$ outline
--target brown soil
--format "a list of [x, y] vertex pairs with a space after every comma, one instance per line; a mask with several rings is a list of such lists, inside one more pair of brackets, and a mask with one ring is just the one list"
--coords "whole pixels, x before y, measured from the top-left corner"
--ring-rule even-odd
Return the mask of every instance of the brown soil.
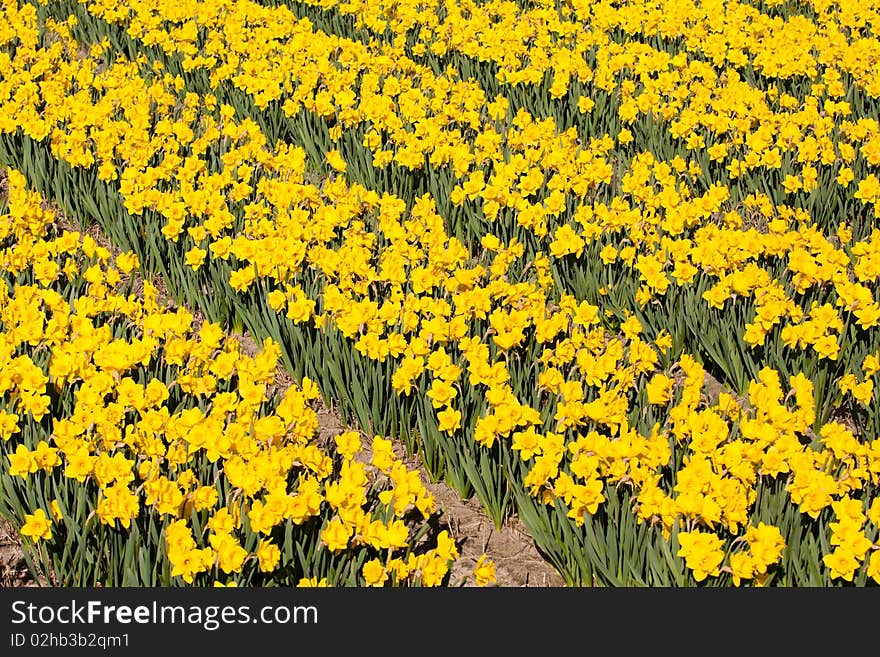
[[462, 501], [455, 491], [442, 484], [431, 484], [427, 486], [434, 494], [450, 529], [450, 534], [456, 538], [459, 544], [460, 556], [453, 565], [450, 580], [451, 585], [473, 586], [473, 569], [480, 556], [485, 553], [495, 564], [497, 587], [564, 587], [563, 579], [538, 552], [533, 541], [520, 521], [515, 519], [507, 520], [500, 530], [495, 528], [494, 523], [483, 513], [476, 499]]
[[19, 536], [10, 522], [4, 518], [0, 518], [0, 587], [35, 586], [34, 578], [30, 575], [24, 559]]

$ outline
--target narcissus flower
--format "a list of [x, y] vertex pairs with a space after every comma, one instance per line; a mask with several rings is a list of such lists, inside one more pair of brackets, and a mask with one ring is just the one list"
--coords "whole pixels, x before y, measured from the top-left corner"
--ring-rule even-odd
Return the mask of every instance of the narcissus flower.
[[366, 583], [368, 586], [379, 587], [383, 585], [388, 579], [388, 573], [382, 565], [380, 561], [376, 559], [371, 560], [366, 562], [362, 568], [362, 574]]
[[438, 427], [440, 431], [451, 433], [458, 429], [461, 424], [461, 412], [451, 407], [448, 406], [437, 414], [439, 422]]
[[482, 587], [489, 585], [494, 584], [496, 580], [496, 574], [495, 563], [488, 558], [486, 554], [482, 554], [477, 561], [474, 570], [474, 575], [477, 586]]
[[656, 374], [651, 379], [647, 385], [647, 394], [649, 403], [658, 405], [668, 403], [671, 399], [672, 386], [675, 380], [663, 374]]
[[691, 532], [684, 532], [677, 534], [680, 546], [677, 556], [685, 558], [686, 564], [693, 572], [694, 577], [697, 582], [701, 582], [708, 576], [715, 576], [719, 574], [724, 555], [724, 543], [716, 534], [696, 530]]
[[326, 155], [326, 159], [329, 165], [337, 172], [346, 172], [347, 164], [338, 150], [335, 149], [330, 151]]
[[52, 538], [51, 522], [43, 509], [37, 509], [34, 513], [25, 515], [25, 522], [20, 531], [20, 535], [31, 538], [33, 541], [48, 540]]

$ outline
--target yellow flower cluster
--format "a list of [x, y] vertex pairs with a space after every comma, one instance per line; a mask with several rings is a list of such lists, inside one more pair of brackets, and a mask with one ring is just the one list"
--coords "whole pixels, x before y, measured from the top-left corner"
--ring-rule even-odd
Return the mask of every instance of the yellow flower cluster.
[[[53, 211], [43, 209], [40, 196], [28, 190], [22, 173], [8, 171], [9, 212], [0, 218], [0, 273], [19, 277], [14, 286], [0, 285], [0, 393], [4, 444], [17, 446], [8, 452], [7, 476], [26, 479], [58, 469], [73, 486], [88, 489], [99, 523], [127, 530], [146, 515], [166, 519], [165, 541], [173, 575], [190, 584], [200, 572], [215, 578], [238, 575], [250, 560], [265, 574], [283, 567], [276, 528], [316, 521], [322, 543], [335, 554], [368, 545], [377, 562], [399, 584], [413, 580], [432, 586], [441, 584], [458, 552], [453, 540], [444, 533], [437, 549], [415, 553], [412, 543], [418, 527], [435, 513], [435, 502], [418, 475], [391, 452], [391, 441], [374, 438], [372, 463], [355, 460], [361, 454], [359, 434], [348, 432], [336, 437], [342, 465], [314, 440], [319, 425], [313, 404], [320, 392], [308, 378], [279, 397], [273, 393], [280, 349], [269, 339], [255, 355], [247, 355], [240, 342], [209, 321], [198, 325], [190, 311], [161, 304], [155, 286], [144, 281], [142, 296], [125, 293], [126, 280], [138, 264], [131, 252], [114, 255], [89, 236], [58, 229]], [[62, 517], [55, 501], [49, 510], [37, 509], [25, 516], [21, 533], [36, 540], [52, 538], [52, 525]], [[210, 532], [205, 543], [193, 535], [193, 513]], [[33, 429], [48, 414], [50, 423], [45, 434]], [[51, 263], [58, 269], [51, 278], [38, 273]]]
[[[583, 253], [584, 245], [606, 235], [605, 249], [614, 248], [623, 227], [637, 249], [632, 256], [643, 283], [638, 296], [640, 304], [665, 293], [671, 283], [688, 285], [698, 272], [725, 276], [703, 296], [711, 307], [722, 308], [730, 295], [754, 295], [758, 321], [745, 325], [742, 338], [757, 347], [784, 315], [792, 318], [781, 338], [790, 347], [812, 346], [823, 358], [835, 358], [840, 345], [833, 327], [843, 321], [823, 322], [827, 314], [800, 324], [808, 308], [797, 309], [787, 297], [832, 280], [840, 297], [838, 305], [855, 311], [860, 325], [871, 328], [880, 320], [880, 307], [865, 286], [877, 258], [875, 237], [852, 245], [852, 255], [826, 241], [823, 247], [806, 215], [773, 204], [760, 194], [744, 199], [744, 207], [757, 209], [774, 226], [763, 249], [752, 239], [751, 253], [733, 269], [712, 225], [692, 238], [681, 233], [716, 216], [730, 196], [727, 187], [714, 184], [699, 198], [680, 177], [681, 173], [702, 175], [701, 166], [683, 161], [657, 162], [650, 153], [639, 153], [620, 186], [625, 195], [619, 202], [582, 207], [576, 215], [581, 232], [566, 224], [557, 229], [548, 251], [554, 259]], [[850, 163], [855, 153], [851, 144], [861, 142], [866, 163], [873, 164], [880, 127], [869, 119], [832, 121], [821, 112], [820, 95], [806, 110], [756, 89], [743, 80], [720, 81], [698, 61], [670, 59], [663, 51], [652, 50], [648, 58], [609, 42], [600, 51], [601, 79], [614, 79], [631, 65], [645, 89], [635, 98], [636, 83], [622, 82], [621, 119], [631, 123], [638, 112], [654, 111], [663, 97], [671, 100], [663, 118], [695, 117], [686, 125], [681, 118], [671, 121], [672, 136], [690, 134], [700, 125], [719, 135], [718, 148], [709, 147], [711, 160], [728, 158], [736, 175], [779, 159], [796, 149], [798, 164], [812, 168], [820, 159], [825, 166]], [[380, 90], [362, 82], [357, 89], [362, 104], [345, 115], [345, 105], [336, 105], [332, 114], [346, 129], [366, 120], [378, 131], [387, 130], [391, 144], [404, 144], [411, 134], [406, 126], [427, 120], [400, 104], [401, 86], [418, 79], [423, 89], [464, 84], [431, 74], [404, 57], [390, 58], [356, 43], [312, 31], [309, 21], [297, 21], [289, 12], [241, 3], [199, 3], [211, 35], [229, 30], [240, 39], [223, 39], [224, 49], [205, 46], [213, 73], [260, 98], [247, 84], [271, 74], [279, 79], [272, 99], [294, 98], [305, 93], [295, 56], [314, 58], [331, 54], [344, 61], [342, 70], [328, 64], [317, 67], [324, 74], [314, 80], [315, 89], [326, 85], [330, 96], [355, 97], [354, 80], [367, 75], [387, 80]], [[563, 210], [566, 193], [579, 194], [611, 179], [611, 167], [605, 156], [615, 143], [609, 138], [593, 140], [588, 151], [579, 149], [577, 132], [560, 133], [551, 119], [539, 121], [522, 109], [505, 126], [503, 139], [490, 119], [483, 120], [472, 150], [455, 170], [463, 182], [452, 191], [453, 204], [480, 199], [483, 215], [492, 220], [503, 206], [516, 211], [517, 222], [543, 236], [548, 220]], [[193, 24], [183, 12], [164, 12], [164, 3], [131, 3], [129, 21], [148, 44], [152, 33], [174, 35], [165, 45], [169, 52], [186, 51], [192, 29], [169, 31], [169, 23]], [[786, 295], [753, 260], [769, 253], [779, 258], [787, 253], [795, 290]], [[435, 95], [428, 115], [442, 127], [461, 120], [458, 105]], [[373, 94], [378, 98], [398, 98], [395, 121], [359, 110]], [[265, 17], [258, 34], [273, 36], [256, 40], [275, 50], [268, 53], [251, 49], [244, 15]], [[743, 222], [736, 211], [727, 211], [721, 232], [740, 249]], [[243, 291], [253, 283], [256, 271], [245, 266], [234, 273], [233, 288]], [[854, 193], [855, 198], [873, 204], [875, 177], [868, 176]], [[442, 141], [436, 133], [415, 131], [427, 154]], [[248, 75], [234, 75], [218, 62], [226, 58], [241, 70], [244, 57], [253, 62]], [[198, 268], [208, 251], [194, 245], [187, 263]], [[685, 105], [674, 87], [650, 89], [659, 79], [686, 91], [692, 105]], [[295, 317], [305, 317], [298, 288], [291, 287]], [[497, 114], [484, 95], [477, 93], [472, 102]], [[345, 169], [338, 150], [327, 155], [336, 170]], [[321, 116], [331, 116], [304, 99], [304, 108]], [[540, 188], [550, 193], [537, 203], [528, 199]], [[632, 97], [637, 113], [627, 117], [627, 97]], [[488, 180], [476, 165], [491, 165], [493, 173]], [[91, 3], [92, 11], [109, 19], [100, 3]], [[755, 10], [746, 7], [743, 20], [753, 20]], [[256, 272], [272, 270], [272, 265], [258, 262]], [[792, 247], [803, 239], [812, 241], [806, 249]], [[289, 71], [272, 63], [281, 60], [291, 62]], [[756, 103], [743, 103], [743, 98], [758, 93]], [[254, 65], [264, 67], [265, 75], [255, 75]], [[654, 77], [671, 67], [673, 76]], [[371, 352], [384, 352], [384, 346], [373, 345]], [[619, 21], [630, 32], [629, 17]], [[732, 147], [744, 157], [731, 159]], [[701, 95], [727, 93], [724, 99]], [[854, 281], [850, 264], [859, 267]], [[384, 89], [393, 78], [395, 90]], [[699, 238], [712, 242], [709, 251]], [[823, 262], [823, 270], [816, 270], [815, 261]], [[335, 48], [321, 41], [333, 38]], [[122, 21], [118, 9], [111, 17]], [[294, 94], [292, 80], [300, 81]], [[340, 54], [350, 47], [351, 57]], [[562, 33], [546, 26], [547, 33]]]

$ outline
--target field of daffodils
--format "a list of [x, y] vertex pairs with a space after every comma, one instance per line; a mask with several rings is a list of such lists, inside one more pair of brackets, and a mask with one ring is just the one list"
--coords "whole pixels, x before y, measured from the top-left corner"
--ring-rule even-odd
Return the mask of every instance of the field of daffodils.
[[[880, 579], [880, 1], [853, 0], [0, 0], [0, 513], [19, 530], [29, 566], [61, 586], [447, 586], [460, 545], [436, 524], [440, 509], [426, 486], [428, 478], [477, 501], [496, 527], [515, 517], [567, 586], [876, 586]], [[326, 440], [319, 437], [317, 408], [334, 407], [347, 428]], [[494, 564], [481, 559], [470, 581], [491, 585]]]

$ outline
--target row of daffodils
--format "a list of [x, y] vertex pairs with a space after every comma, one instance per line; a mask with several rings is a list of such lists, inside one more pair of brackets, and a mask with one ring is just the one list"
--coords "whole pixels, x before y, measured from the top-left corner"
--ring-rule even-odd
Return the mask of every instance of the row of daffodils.
[[[880, 42], [864, 26], [870, 3], [857, 12], [817, 1], [809, 13], [730, 2], [714, 9], [690, 2], [423, 2], [83, 1], [4, 0], [0, 46], [0, 162], [13, 168], [4, 228], [2, 448], [8, 459], [2, 498], [41, 557], [69, 583], [112, 580], [84, 550], [111, 550], [129, 582], [443, 584], [457, 552], [449, 537], [428, 532], [434, 504], [417, 477], [388, 452], [392, 435], [464, 497], [475, 495], [496, 524], [517, 513], [548, 560], [570, 585], [879, 584], [880, 370], [880, 211], [878, 93]], [[59, 230], [26, 184], [57, 203], [77, 220], [98, 225], [123, 255], [113, 258], [86, 238]], [[122, 291], [135, 274], [161, 274], [173, 297], [208, 318], [198, 330], [187, 313], [159, 306], [149, 284], [139, 296]], [[350, 431], [318, 446], [313, 400], [331, 399], [371, 443]], [[265, 344], [259, 355], [245, 356], [229, 332], [244, 327]], [[272, 395], [276, 365], [288, 368], [297, 384]], [[767, 34], [792, 47], [769, 51]]]

